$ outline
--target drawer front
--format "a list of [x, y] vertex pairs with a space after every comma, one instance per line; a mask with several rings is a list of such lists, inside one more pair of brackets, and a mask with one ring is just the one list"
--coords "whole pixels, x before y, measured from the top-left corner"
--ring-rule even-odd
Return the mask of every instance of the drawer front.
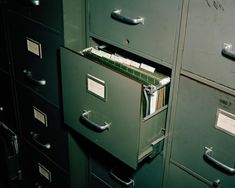
[[166, 188], [177, 188], [182, 187], [182, 188], [186, 187], [195, 188], [207, 188], [212, 187], [206, 184], [205, 184], [191, 175], [184, 171], [178, 167], [172, 164], [170, 164], [169, 172], [166, 183]]
[[[216, 1], [218, 6], [211, 1], [208, 1], [209, 7], [206, 1], [190, 1], [189, 5], [189, 9], [186, 33], [185, 44], [183, 58], [183, 63], [182, 67], [186, 70], [194, 73], [218, 83], [234, 89], [235, 87], [235, 73], [234, 75], [235, 69], [234, 55], [235, 49], [235, 40], [234, 36], [235, 20], [231, 18], [234, 11], [235, 1], [231, 0], [225, 1]], [[231, 49], [224, 50], [225, 44], [232, 44]], [[213, 6], [219, 7], [217, 9]], [[227, 56], [222, 54], [228, 54]]]
[[[110, 187], [121, 188], [130, 187], [141, 188], [145, 187], [152, 188], [161, 187], [162, 183], [163, 171], [163, 165], [162, 156], [160, 155], [149, 161], [139, 166], [138, 170], [135, 171], [126, 166], [125, 166], [115, 159], [103, 153], [96, 150], [91, 151], [90, 164], [90, 174], [92, 178], [90, 184], [94, 187], [95, 183], [96, 185], [102, 184], [104, 188], [105, 187]], [[118, 178], [119, 178], [125, 182], [118, 181]]]
[[[14, 14], [10, 14], [11, 18], [11, 26], [12, 48], [14, 61], [13, 64], [16, 77], [17, 80], [31, 88], [36, 92], [51, 102], [57, 105], [59, 104], [58, 74], [58, 70], [59, 58], [58, 60], [59, 47], [62, 43], [62, 36], [59, 35], [35, 23], [21, 17]], [[15, 33], [17, 30], [17, 34]]]
[[55, 188], [62, 187], [66, 188], [69, 187], [68, 178], [68, 174], [59, 168], [53, 163], [47, 159], [40, 153], [35, 150], [26, 143], [23, 143], [22, 151], [21, 155], [22, 159], [22, 161], [23, 183], [24, 187], [36, 187]]
[[1, 88], [0, 97], [0, 121], [1, 121], [9, 126], [9, 128], [13, 130], [14, 131], [17, 129], [16, 124], [15, 107], [13, 99], [13, 93], [11, 82], [9, 75], [0, 71], [0, 83], [2, 90]]
[[[106, 0], [89, 0], [89, 31], [91, 35], [107, 42], [120, 45], [132, 49], [137, 53], [145, 54], [150, 57], [153, 57], [171, 64], [173, 59], [173, 55], [175, 43], [175, 38], [179, 21], [178, 18], [179, 0], [172, 1], [170, 0], [152, 0], [147, 3], [141, 1], [137, 1], [113, 0], [114, 1]], [[138, 18], [144, 18], [143, 22], [138, 23]]]
[[23, 87], [17, 84], [17, 92], [21, 121], [21, 128], [23, 137], [27, 139], [31, 143], [35, 146], [43, 153], [49, 157], [63, 167], [63, 168], [68, 169], [68, 163], [67, 134], [65, 130], [61, 121], [61, 117], [60, 110], [56, 107], [49, 104], [36, 95], [30, 92]]
[[234, 168], [235, 159], [234, 158], [235, 150], [234, 146], [235, 142], [234, 132], [235, 116], [235, 97], [206, 86], [184, 77], [181, 77], [180, 82], [179, 92], [176, 112], [175, 131], [173, 135], [172, 158], [176, 161], [209, 180], [221, 179], [222, 183], [221, 184], [222, 187], [231, 187], [235, 182], [234, 173], [230, 173], [223, 167], [213, 164], [211, 158], [212, 158], [229, 167]]
[[[136, 166], [138, 150], [140, 122], [141, 92], [141, 84], [134, 81], [109, 69], [95, 63], [76, 54], [62, 48], [61, 52], [63, 101], [64, 113], [64, 119], [65, 123], [89, 139], [117, 157], [132, 166]], [[90, 112], [87, 117], [84, 113], [84, 110]], [[108, 128], [107, 124], [111, 124]]]
[[59, 31], [62, 31], [63, 27], [62, 23], [63, 19], [62, 8], [62, 1], [60, 0], [49, 0], [51, 1], [43, 0], [8, 0], [8, 8], [18, 12], [19, 13], [45, 25], [50, 27]]

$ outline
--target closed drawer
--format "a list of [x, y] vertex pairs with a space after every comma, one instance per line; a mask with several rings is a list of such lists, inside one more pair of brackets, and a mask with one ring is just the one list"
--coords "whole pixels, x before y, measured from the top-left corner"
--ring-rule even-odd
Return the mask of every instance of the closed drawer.
[[121, 46], [129, 49], [136, 53], [139, 53], [144, 56], [153, 58], [167, 62], [168, 64], [172, 64], [176, 36], [179, 20], [178, 14], [179, 6], [179, 0], [172, 1], [168, 0], [152, 0], [147, 3], [140, 1], [134, 1], [128, 2], [124, 0], [119, 1], [115, 0], [114, 1], [106, 0], [89, 0], [89, 31], [91, 36], [115, 45]]
[[[235, 20], [230, 18], [233, 13], [233, 8], [235, 5], [235, 1], [231, 0], [226, 1], [217, 1], [213, 5], [213, 1], [190, 1], [189, 6], [187, 25], [183, 58], [183, 62], [182, 69], [189, 71], [213, 81], [231, 88], [235, 88], [234, 76], [235, 68], [234, 56], [235, 46], [234, 30], [235, 26]], [[229, 48], [229, 44], [232, 45], [230, 50]], [[227, 49], [225, 48], [227, 45]]]
[[21, 129], [23, 137], [26, 139], [36, 147], [43, 153], [53, 160], [65, 169], [68, 169], [68, 163], [67, 134], [65, 130], [61, 121], [61, 115], [60, 110], [56, 107], [46, 102], [42, 99], [36, 95], [30, 92], [20, 85], [18, 83], [17, 88], [17, 92], [19, 107], [21, 122]]
[[165, 126], [165, 122], [167, 109], [166, 105], [150, 117], [152, 118], [144, 119], [143, 114], [143, 87], [142, 83], [136, 81], [95, 62], [70, 51], [62, 48], [61, 53], [62, 79], [63, 104], [64, 110], [64, 119], [65, 123], [87, 138], [127, 164], [135, 169], [140, 161], [155, 151], [155, 145], [158, 151], [161, 151], [162, 139], [161, 131]]
[[142, 164], [137, 170], [133, 170], [119, 161], [113, 158], [109, 155], [105, 154], [100, 151], [94, 149], [89, 153], [91, 153], [90, 162], [90, 174], [92, 179], [90, 183], [92, 186], [89, 187], [98, 187], [101, 183], [102, 187], [110, 187], [121, 188], [130, 187], [141, 188], [146, 187], [150, 188], [161, 187], [163, 174], [163, 167], [162, 154], [150, 160], [146, 163]]
[[40, 95], [56, 105], [60, 104], [59, 103], [58, 74], [58, 66], [59, 62], [58, 57], [58, 51], [59, 47], [62, 43], [62, 36], [43, 27], [29, 20], [12, 13], [9, 14], [11, 19], [10, 26], [11, 37], [13, 56], [13, 63], [16, 79], [28, 87], [32, 88], [36, 92]]
[[177, 188], [182, 187], [199, 188], [207, 188], [212, 187], [202, 182], [196, 178], [184, 171], [178, 167], [172, 164], [170, 164], [169, 172], [168, 174], [166, 186], [168, 188]]
[[22, 148], [22, 154], [21, 152], [22, 161], [23, 183], [24, 187], [38, 187], [53, 188], [62, 187], [66, 188], [69, 187], [68, 178], [68, 174], [53, 163], [46, 158], [40, 153], [35, 150], [29, 145], [27, 143], [23, 143]]
[[[235, 151], [234, 147], [235, 141], [234, 133], [235, 115], [235, 97], [222, 92], [184, 77], [181, 77], [180, 82], [179, 92], [176, 112], [175, 129], [173, 136], [172, 155], [172, 159], [183, 165], [196, 173], [209, 180], [221, 179], [221, 187], [231, 187], [234, 183], [235, 170], [233, 169], [235, 161], [234, 157]], [[223, 165], [218, 165], [218, 162], [222, 163]], [[229, 166], [231, 169], [227, 170]]]
[[10, 76], [6, 73], [0, 71], [0, 83], [1, 87], [0, 98], [0, 121], [1, 121], [9, 126], [9, 128], [13, 130], [14, 131], [16, 131], [17, 128], [16, 123], [15, 107], [14, 103], [12, 86]]
[[42, 24], [50, 27], [54, 29], [62, 32], [63, 27], [62, 23], [63, 19], [62, 8], [62, 1], [60, 0], [49, 0], [51, 1], [43, 0], [8, 0], [8, 8], [17, 12], [36, 21], [41, 23]]

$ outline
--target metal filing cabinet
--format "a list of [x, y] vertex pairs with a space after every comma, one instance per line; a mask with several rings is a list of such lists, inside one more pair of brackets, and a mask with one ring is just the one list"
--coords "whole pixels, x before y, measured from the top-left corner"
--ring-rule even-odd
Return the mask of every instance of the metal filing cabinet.
[[[62, 80], [64, 119], [66, 124], [87, 138], [131, 167], [136, 169], [139, 162], [148, 156], [154, 155], [154, 153], [161, 151], [163, 142], [166, 116], [167, 109], [166, 105], [149, 118], [144, 119], [143, 110], [143, 84], [114, 71], [97, 63], [70, 51], [62, 48], [61, 53]], [[95, 91], [90, 85], [94, 83]]]
[[211, 182], [211, 185], [217, 181], [223, 187], [232, 187], [234, 184], [234, 177], [235, 173], [234, 162], [235, 164], [234, 157], [235, 151], [233, 147], [235, 143], [234, 134], [235, 110], [235, 97], [233, 96], [185, 77], [181, 77], [180, 81], [179, 90], [176, 113], [175, 128], [173, 139], [172, 151], [171, 158], [178, 163], [203, 177], [207, 180]]
[[[9, 11], [10, 25], [11, 37], [11, 41], [13, 57], [13, 63], [15, 75], [16, 79], [28, 87], [32, 88], [38, 95], [45, 98], [50, 101], [57, 106], [59, 105], [58, 70], [58, 52], [59, 46], [63, 44], [63, 41], [60, 33], [54, 32], [36, 23], [13, 12]], [[16, 29], [18, 31], [16, 36], [15, 32]]]
[[9, 32], [11, 60], [16, 84], [15, 85], [16, 94], [20, 128], [22, 148], [20, 154], [21, 158], [23, 187], [69, 187], [67, 140], [67, 134], [63, 127], [60, 104], [59, 75], [59, 63], [58, 48], [63, 44], [62, 17], [62, 1], [51, 1], [37, 0], [33, 1], [23, 0], [21, 1], [9, 0], [7, 6], [8, 30]]
[[196, 74], [230, 88], [235, 89], [234, 74], [235, 70], [234, 61], [235, 52], [234, 47], [235, 43], [234, 34], [234, 30], [235, 20], [233, 19], [233, 15], [235, 3], [233, 0], [229, 0], [223, 1], [219, 0], [215, 1], [209, 0], [207, 1], [190, 1], [189, 4], [188, 16], [184, 50], [183, 56], [182, 69]]
[[169, 67], [173, 64], [176, 35], [178, 33], [179, 17], [180, 1], [178, 0], [173, 1], [169, 0], [152, 0], [147, 3], [139, 0], [137, 1], [128, 1], [123, 0], [119, 1], [115, 0], [112, 1], [108, 0], [88, 0], [88, 21], [88, 34], [89, 36], [125, 49], [132, 52], [147, 58], [153, 59], [159, 63]]

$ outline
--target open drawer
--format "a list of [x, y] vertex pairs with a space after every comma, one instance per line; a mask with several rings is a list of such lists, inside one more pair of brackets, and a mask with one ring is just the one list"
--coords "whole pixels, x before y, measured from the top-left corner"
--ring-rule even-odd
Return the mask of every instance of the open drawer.
[[[96, 61], [87, 58], [63, 48], [61, 48], [62, 91], [63, 95], [64, 120], [66, 124], [88, 139], [128, 165], [133, 168], [137, 168], [139, 162], [148, 156], [153, 156], [159, 153], [162, 148], [164, 137], [164, 132], [167, 110], [167, 104], [162, 105], [162, 107], [152, 112], [151, 111], [146, 114], [146, 108], [150, 108], [146, 103], [146, 95], [150, 95], [146, 91], [148, 87], [140, 81], [126, 74], [127, 69], [121, 72], [117, 69], [108, 67], [108, 61], [102, 61], [101, 58]], [[164, 88], [162, 85], [160, 88]]]

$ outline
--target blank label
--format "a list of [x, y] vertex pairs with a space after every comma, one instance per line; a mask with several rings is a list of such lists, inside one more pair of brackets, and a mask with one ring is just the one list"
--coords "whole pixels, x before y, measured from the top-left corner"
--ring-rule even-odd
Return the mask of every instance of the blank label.
[[40, 43], [29, 38], [27, 38], [27, 50], [32, 53], [40, 57], [41, 60], [42, 58], [42, 52], [41, 45]]
[[38, 169], [40, 174], [44, 177], [50, 182], [51, 182], [51, 172], [49, 170], [39, 163], [38, 162], [39, 167], [38, 165], [39, 169]]
[[105, 98], [105, 82], [102, 80], [91, 75], [88, 75], [87, 78], [87, 87], [88, 91], [103, 99]]
[[215, 127], [233, 136], [235, 136], [235, 115], [226, 111], [222, 110], [223, 109], [218, 109], [217, 114], [217, 120], [216, 125]]
[[41, 122], [43, 124], [47, 127], [48, 126], [47, 121], [47, 115], [35, 107], [33, 105], [33, 108], [34, 118]]

